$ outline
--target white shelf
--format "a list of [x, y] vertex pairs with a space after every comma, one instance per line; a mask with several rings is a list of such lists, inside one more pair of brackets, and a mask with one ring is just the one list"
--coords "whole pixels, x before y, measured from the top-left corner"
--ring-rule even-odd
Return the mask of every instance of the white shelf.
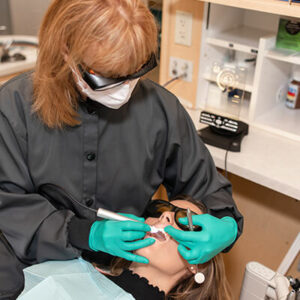
[[[281, 193], [296, 199], [300, 201], [300, 174], [299, 170], [300, 162], [300, 143], [268, 132], [252, 126], [250, 126], [249, 133], [243, 140], [241, 150], [241, 152], [229, 152], [227, 159], [227, 170], [232, 173]], [[226, 150], [207, 145], [217, 167], [224, 169], [225, 156]], [[193, 111], [187, 109], [197, 129], [205, 127], [204, 125], [199, 123], [199, 119], [200, 111]]]
[[239, 51], [253, 54], [257, 54], [259, 45], [259, 40], [261, 37], [268, 36], [273, 33], [259, 29], [244, 26], [242, 27], [233, 29], [226, 31], [221, 32], [214, 36], [206, 38], [206, 42], [209, 44]]
[[280, 103], [262, 115], [255, 119], [255, 124], [259, 127], [267, 130], [276, 134], [280, 134], [284, 137], [293, 139], [300, 142], [300, 109], [290, 109], [286, 107], [284, 103]]
[[265, 56], [272, 59], [281, 61], [293, 64], [297, 64], [300, 65], [300, 52], [295, 51], [286, 49], [278, 49], [274, 48], [265, 52]]
[[288, 16], [295, 17], [299, 18], [300, 14], [300, 3], [293, 2], [290, 6], [287, 1], [273, 0], [217, 0], [199, 0], [197, 1], [207, 2], [224, 5], [229, 6], [246, 9], [264, 12], [271, 14], [275, 14]]

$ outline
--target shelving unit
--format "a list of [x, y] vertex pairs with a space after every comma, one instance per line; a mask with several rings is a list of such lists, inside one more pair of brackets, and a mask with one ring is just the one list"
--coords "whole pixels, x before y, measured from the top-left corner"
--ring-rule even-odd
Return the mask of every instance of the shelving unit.
[[[236, 50], [236, 60], [251, 57], [256, 57], [256, 64], [252, 66], [247, 79], [239, 88], [245, 85], [245, 97], [240, 110], [239, 119], [249, 124], [249, 134], [245, 136], [242, 143], [241, 152], [237, 153], [232, 152], [228, 153], [222, 149], [207, 145], [217, 167], [224, 169], [224, 161], [227, 157], [227, 171], [236, 175], [294, 198], [300, 201], [299, 172], [300, 158], [299, 154], [300, 148], [299, 138], [300, 134], [300, 110], [292, 110], [287, 108], [284, 103], [286, 94], [284, 90], [290, 78], [293, 64], [299, 65], [298, 53], [287, 50], [280, 50], [275, 48], [276, 36], [280, 18], [284, 13], [283, 6], [288, 7], [288, 3], [275, 0], [238, 0], [234, 1], [228, 0], [210, 1], [210, 6], [204, 1], [198, 1], [197, 5], [202, 14], [196, 14], [195, 1], [187, 2], [191, 4], [188, 11], [185, 6], [185, 0], [179, 3], [165, 0], [165, 11], [168, 18], [164, 16], [165, 24], [165, 46], [169, 51], [162, 52], [165, 69], [161, 76], [168, 73], [168, 56], [177, 55], [186, 59], [193, 59], [196, 63], [194, 78], [196, 90], [196, 101], [194, 101], [194, 94], [188, 93], [188, 88], [183, 90], [180, 82], [171, 89], [178, 97], [189, 113], [197, 129], [208, 126], [199, 122], [201, 110], [206, 110], [211, 107], [215, 113], [227, 116], [220, 101], [221, 90], [217, 86], [215, 72], [213, 68], [215, 62], [225, 64], [230, 50]], [[176, 10], [183, 10], [193, 14], [193, 40], [194, 44], [189, 48], [172, 45], [174, 21], [171, 17], [175, 15]], [[278, 3], [280, 8], [276, 13], [273, 9], [273, 3]], [[262, 10], [258, 11], [254, 4], [259, 2]], [[300, 4], [298, 12], [293, 15], [300, 17]], [[254, 48], [258, 53], [252, 53]], [[297, 7], [293, 4], [292, 8]]]
[[251, 99], [253, 101], [250, 113], [250, 118], [252, 125], [263, 129], [286, 138], [289, 138], [300, 142], [300, 110], [295, 110], [285, 107], [285, 98], [288, 83], [291, 78], [293, 67], [300, 64], [299, 57], [299, 53], [289, 50], [275, 49], [276, 36], [261, 39], [260, 48], [261, 55], [257, 65], [257, 74], [255, 83], [256, 87]]
[[[246, 96], [241, 108], [239, 116], [230, 115], [234, 118], [238, 118], [252, 126], [289, 139], [300, 141], [300, 110], [292, 110], [284, 106], [288, 83], [291, 77], [293, 65], [300, 65], [300, 52], [283, 49], [276, 49], [276, 34], [280, 16], [272, 15], [219, 5], [211, 4], [210, 9], [209, 21], [202, 33], [202, 45], [200, 62], [198, 86], [202, 86], [197, 95], [197, 107], [208, 110], [214, 113], [229, 115], [225, 106], [217, 92], [216, 79], [212, 71], [212, 67], [215, 62], [226, 64], [227, 55], [230, 48], [236, 51], [235, 59], [238, 66], [247, 57], [256, 57], [256, 64], [248, 69], [248, 74], [245, 81], [239, 83], [236, 88], [246, 91]], [[250, 26], [250, 19], [254, 27]], [[227, 16], [222, 19], [222, 15]]]
[[243, 26], [243, 27], [231, 29], [226, 31], [222, 31], [218, 33], [215, 36], [206, 38], [206, 43], [213, 45], [235, 50], [247, 53], [258, 54], [259, 40], [262, 36], [267, 36], [273, 33], [269, 31], [263, 30], [258, 30], [254, 28]]
[[290, 6], [287, 1], [275, 0], [250, 0], [252, 1], [246, 0], [199, 0], [197, 1], [208, 2], [215, 4], [225, 5], [233, 7], [264, 12], [272, 14], [276, 14], [284, 16], [297, 17], [299, 18], [300, 14], [300, 4], [293, 2]]
[[295, 64], [300, 65], [300, 52], [295, 51], [286, 49], [278, 49], [274, 48], [266, 51], [265, 54], [266, 57], [285, 62]]

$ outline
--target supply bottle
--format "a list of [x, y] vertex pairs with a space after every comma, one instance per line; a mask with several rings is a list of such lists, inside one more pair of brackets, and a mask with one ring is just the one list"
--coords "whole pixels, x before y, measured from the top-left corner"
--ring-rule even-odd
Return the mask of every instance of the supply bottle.
[[300, 108], [300, 68], [298, 67], [299, 68], [295, 68], [293, 72], [292, 79], [289, 84], [288, 89], [288, 91], [286, 101], [286, 105], [288, 108], [295, 109]]

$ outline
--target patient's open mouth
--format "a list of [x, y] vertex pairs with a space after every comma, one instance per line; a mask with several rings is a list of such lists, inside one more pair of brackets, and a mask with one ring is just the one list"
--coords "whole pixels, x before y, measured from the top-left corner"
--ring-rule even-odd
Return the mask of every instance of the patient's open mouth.
[[163, 228], [158, 228], [154, 226], [151, 226], [151, 230], [149, 233], [148, 231], [146, 237], [152, 237], [158, 240], [159, 241], [166, 241], [167, 239], [167, 234], [165, 233]]
[[165, 235], [162, 231], [160, 231], [153, 233], [149, 232], [146, 234], [150, 237], [153, 237], [160, 241], [164, 241], [166, 240], [166, 236]]

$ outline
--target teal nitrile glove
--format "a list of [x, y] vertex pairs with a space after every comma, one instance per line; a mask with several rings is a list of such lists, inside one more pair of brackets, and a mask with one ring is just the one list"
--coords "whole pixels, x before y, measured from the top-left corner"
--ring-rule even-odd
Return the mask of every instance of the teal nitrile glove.
[[97, 251], [102, 251], [112, 255], [121, 257], [127, 260], [146, 264], [149, 263], [148, 259], [130, 252], [150, 245], [154, 243], [156, 239], [150, 238], [140, 240], [145, 237], [146, 232], [151, 230], [150, 225], [143, 223], [145, 219], [128, 214], [121, 214], [141, 222], [127, 221], [123, 221], [103, 220], [94, 222], [91, 227], [89, 237], [89, 245], [92, 250]]
[[[224, 217], [220, 219], [208, 214], [204, 214], [200, 215], [192, 215], [193, 225], [198, 225], [202, 227], [202, 231], [186, 231], [178, 230], [171, 226], [165, 227], [165, 231], [175, 239], [179, 243], [178, 250], [182, 257], [191, 264], [195, 264], [204, 263], [208, 261], [223, 250], [229, 246], [235, 241], [237, 234], [237, 222], [231, 217]], [[187, 226], [188, 222], [187, 218], [180, 218], [179, 222]]]

